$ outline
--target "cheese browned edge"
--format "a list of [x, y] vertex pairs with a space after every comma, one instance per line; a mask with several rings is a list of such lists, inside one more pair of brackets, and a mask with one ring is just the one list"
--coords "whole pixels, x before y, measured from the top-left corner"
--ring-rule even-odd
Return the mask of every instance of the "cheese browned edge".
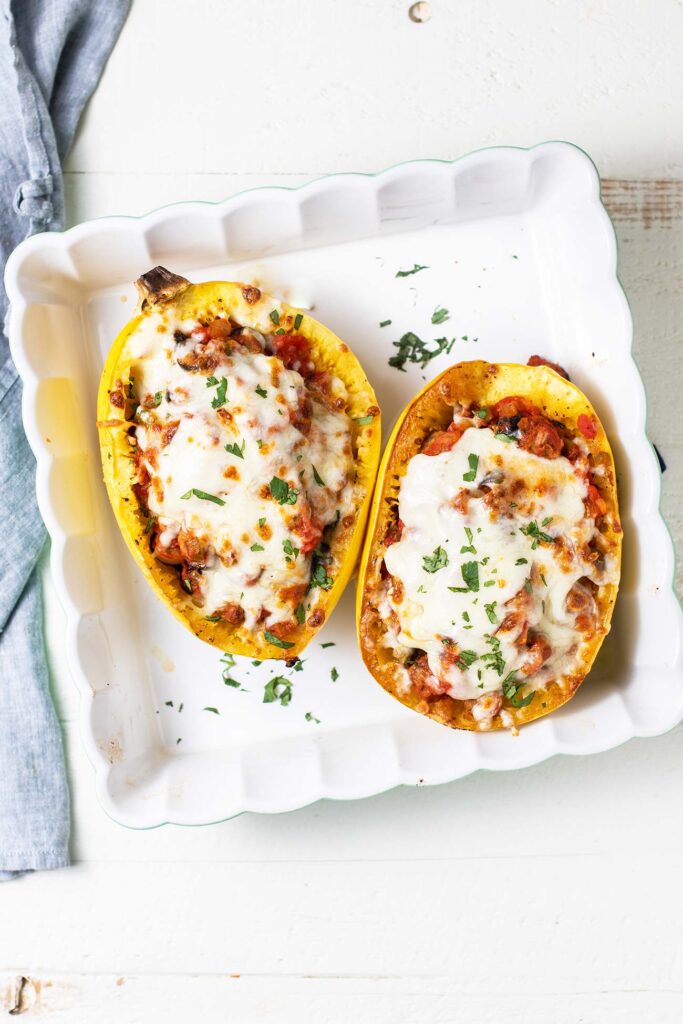
[[[379, 410], [373, 391], [359, 363], [347, 345], [304, 310], [300, 311], [261, 292], [255, 285], [232, 282], [211, 282], [193, 284], [165, 272], [174, 285], [162, 295], [143, 295], [140, 311], [123, 329], [112, 346], [103, 371], [98, 397], [98, 422], [104, 479], [123, 538], [149, 583], [179, 621], [206, 642], [226, 652], [257, 658], [291, 659], [299, 655], [330, 614], [355, 567], [361, 545], [378, 461], [381, 430]], [[288, 647], [277, 647], [264, 638], [262, 631], [248, 630], [224, 621], [210, 622], [180, 585], [176, 568], [160, 563], [145, 540], [146, 517], [142, 514], [133, 489], [136, 479], [128, 433], [131, 423], [123, 419], [121, 408], [110, 401], [111, 395], [126, 386], [134, 362], [127, 350], [127, 341], [134, 335], [144, 317], [157, 314], [160, 308], [170, 309], [179, 320], [211, 320], [218, 316], [228, 316], [245, 325], [263, 320], [274, 307], [278, 309], [284, 323], [291, 326], [300, 316], [299, 332], [307, 339], [315, 369], [332, 373], [344, 383], [348, 397], [347, 411], [353, 425], [351, 440], [355, 475], [353, 508], [330, 536], [328, 573], [334, 580], [332, 587], [317, 601], [315, 616], [299, 625], [288, 639]], [[153, 275], [143, 275], [142, 282]]]
[[[572, 697], [587, 674], [609, 629], [617, 592], [622, 536], [618, 510], [614, 461], [606, 434], [590, 402], [580, 390], [547, 367], [472, 361], [453, 366], [424, 388], [401, 415], [386, 448], [379, 474], [360, 570], [357, 594], [357, 622], [363, 660], [376, 680], [401, 703], [450, 727], [471, 730], [513, 728], [550, 713]], [[543, 698], [518, 709], [505, 699], [499, 714], [483, 724], [472, 715], [472, 701], [459, 700], [447, 695], [427, 700], [406, 680], [406, 670], [387, 645], [385, 616], [380, 609], [383, 591], [382, 567], [386, 550], [385, 541], [397, 525], [397, 507], [401, 483], [411, 458], [420, 453], [428, 436], [451, 425], [456, 404], [488, 407], [509, 396], [520, 396], [535, 404], [547, 418], [561, 422], [572, 435], [580, 436], [576, 425], [580, 416], [588, 416], [595, 425], [595, 437], [580, 437], [591, 463], [600, 464], [601, 470], [590, 478], [608, 507], [600, 532], [616, 567], [615, 582], [599, 587], [596, 597], [598, 626], [591, 640], [583, 645], [581, 662], [558, 682], [550, 682], [543, 691]]]

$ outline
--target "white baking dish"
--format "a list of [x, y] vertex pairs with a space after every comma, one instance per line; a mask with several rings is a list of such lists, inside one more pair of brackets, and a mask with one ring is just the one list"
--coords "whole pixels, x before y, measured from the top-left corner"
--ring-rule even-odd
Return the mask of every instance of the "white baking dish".
[[[616, 275], [616, 238], [600, 200], [598, 175], [587, 155], [566, 143], [548, 143], [529, 150], [502, 148], [474, 153], [454, 163], [424, 161], [405, 164], [376, 176], [337, 175], [296, 190], [259, 188], [215, 205], [190, 203], [163, 208], [141, 219], [109, 218], [26, 240], [11, 257], [6, 272], [12, 352], [24, 382], [24, 420], [37, 461], [37, 497], [52, 540], [52, 572], [68, 618], [68, 661], [81, 694], [82, 734], [96, 771], [98, 793], [106, 811], [123, 824], [144, 827], [168, 821], [197, 824], [228, 817], [244, 810], [279, 812], [325, 797], [347, 799], [373, 794], [399, 784], [435, 783], [458, 778], [478, 768], [506, 769], [529, 765], [557, 753], [588, 753], [670, 728], [683, 717], [682, 613], [672, 590], [672, 544], [658, 509], [660, 485], [657, 463], [646, 437], [644, 389], [630, 353], [632, 320]], [[288, 707], [262, 703], [264, 683], [283, 669], [240, 663], [232, 672], [245, 689], [224, 686], [217, 653], [187, 633], [148, 590], [121, 541], [101, 483], [94, 402], [104, 354], [134, 307], [133, 279], [158, 262], [195, 280], [224, 278], [252, 281], [298, 305], [308, 306], [358, 353], [377, 391], [387, 427], [411, 395], [450, 361], [473, 358], [524, 362], [532, 352], [562, 363], [595, 405], [613, 442], [618, 468], [625, 540], [623, 579], [612, 632], [589, 679], [568, 706], [513, 735], [455, 733], [399, 706], [367, 675], [356, 648], [352, 587], [307, 655], [302, 672], [291, 672], [294, 696]], [[409, 329], [429, 339], [442, 332], [457, 338], [451, 354], [403, 374], [388, 365], [392, 341]], [[434, 329], [429, 321], [436, 306], [448, 307], [451, 320]], [[430, 271], [396, 279], [396, 270], [426, 263]]]

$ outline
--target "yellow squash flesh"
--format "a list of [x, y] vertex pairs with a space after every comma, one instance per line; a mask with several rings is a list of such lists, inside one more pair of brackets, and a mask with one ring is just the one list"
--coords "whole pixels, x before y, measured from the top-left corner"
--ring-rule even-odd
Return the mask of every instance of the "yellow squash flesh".
[[[535, 404], [547, 418], [564, 423], [572, 434], [580, 435], [576, 424], [581, 413], [593, 419], [597, 425], [596, 437], [585, 440], [592, 463], [601, 465], [601, 476], [592, 478], [608, 508], [602, 527], [603, 540], [618, 570], [620, 564], [622, 535], [619, 517], [613, 454], [603, 428], [590, 402], [579, 389], [548, 367], [474, 361], [454, 365], [425, 387], [406, 407], [389, 438], [380, 467], [359, 573], [357, 596], [357, 625], [361, 652], [367, 668], [382, 687], [403, 704], [452, 728], [476, 730], [480, 727], [470, 711], [471, 703], [446, 696], [427, 702], [412, 686], [406, 690], [405, 674], [389, 647], [383, 646], [384, 624], [375, 599], [380, 585], [386, 532], [396, 521], [400, 485], [410, 459], [419, 452], [428, 436], [435, 430], [445, 429], [453, 418], [453, 407], [456, 403], [487, 407], [508, 396], [523, 396]], [[541, 698], [520, 709], [505, 700], [500, 713], [491, 721], [492, 730], [520, 725], [550, 713], [572, 697], [587, 674], [609, 629], [618, 585], [602, 585], [597, 593], [598, 625], [591, 641], [583, 646], [581, 661], [576, 670], [544, 689]]]
[[[379, 458], [381, 435], [380, 415], [375, 395], [356, 356], [335, 334], [304, 311], [300, 311], [259, 293], [251, 286], [230, 282], [211, 282], [196, 284], [187, 283], [174, 295], [172, 289], [142, 303], [142, 311], [126, 325], [115, 340], [106, 361], [99, 388], [97, 414], [104, 479], [116, 520], [126, 543], [151, 588], [183, 625], [199, 638], [225, 652], [261, 659], [272, 658], [288, 659], [298, 656], [330, 615], [354, 569], [362, 543]], [[303, 317], [297, 333], [307, 338], [316, 370], [331, 372], [344, 382], [349, 396], [347, 411], [353, 422], [352, 438], [356, 501], [351, 515], [345, 516], [333, 532], [330, 544], [331, 563], [326, 570], [335, 579], [330, 591], [320, 593], [312, 615], [286, 638], [291, 645], [282, 649], [268, 642], [262, 634], [223, 621], [211, 622], [181, 586], [177, 571], [155, 559], [145, 533], [146, 521], [133, 490], [135, 472], [128, 435], [129, 423], [123, 419], [122, 410], [110, 402], [110, 393], [128, 382], [136, 367], [126, 344], [146, 315], [167, 309], [180, 319], [212, 319], [218, 315], [229, 316], [243, 325], [265, 320], [276, 304], [280, 312], [280, 323], [290, 331], [298, 313]]]

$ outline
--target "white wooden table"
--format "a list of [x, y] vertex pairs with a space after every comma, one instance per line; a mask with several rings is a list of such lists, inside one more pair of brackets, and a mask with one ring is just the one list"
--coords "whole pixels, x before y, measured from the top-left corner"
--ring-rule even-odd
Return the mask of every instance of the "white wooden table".
[[[319, 1024], [672, 1024], [683, 1019], [682, 729], [583, 760], [559, 759], [514, 774], [483, 774], [441, 788], [397, 791], [353, 804], [321, 804], [282, 817], [245, 816], [211, 828], [129, 832], [108, 820], [95, 802], [92, 775], [76, 733], [75, 690], [63, 667], [61, 619], [47, 580], [47, 620], [56, 698], [65, 733], [73, 798], [73, 868], [26, 878], [0, 889], [0, 1011], [71, 1024], [109, 1022], [315, 1022]], [[569, 138], [589, 151], [605, 177], [604, 196], [620, 237], [622, 278], [633, 308], [636, 352], [649, 392], [649, 430], [669, 465], [664, 481], [664, 511], [680, 548], [683, 541], [683, 344], [683, 76], [680, 72], [682, 0], [478, 0], [433, 0], [429, 23], [412, 23], [406, 0], [137, 0], [67, 165], [66, 184], [70, 222], [109, 213], [136, 213], [181, 199], [215, 199], [260, 184], [296, 185], [322, 173], [374, 169], [414, 157], [449, 157], [498, 142], [527, 145], [550, 138]]]

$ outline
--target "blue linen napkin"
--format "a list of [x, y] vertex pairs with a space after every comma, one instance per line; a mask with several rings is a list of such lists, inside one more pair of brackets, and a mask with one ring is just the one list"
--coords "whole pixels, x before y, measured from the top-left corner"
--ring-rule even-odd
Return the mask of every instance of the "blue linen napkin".
[[[35, 567], [46, 538], [35, 500], [33, 458], [23, 432], [20, 409], [21, 386], [10, 357], [6, 338], [0, 333], [0, 508], [2, 512], [2, 543], [0, 547], [0, 882], [32, 870], [68, 865], [69, 806], [60, 729], [50, 697], [43, 639], [41, 597]], [[4, 201], [0, 211], [0, 270], [13, 248], [31, 232], [62, 229], [64, 217], [61, 163], [70, 147], [80, 115], [95, 86], [128, 12], [129, 0], [0, 0], [0, 179]], [[7, 299], [0, 289], [0, 323], [5, 322]]]

